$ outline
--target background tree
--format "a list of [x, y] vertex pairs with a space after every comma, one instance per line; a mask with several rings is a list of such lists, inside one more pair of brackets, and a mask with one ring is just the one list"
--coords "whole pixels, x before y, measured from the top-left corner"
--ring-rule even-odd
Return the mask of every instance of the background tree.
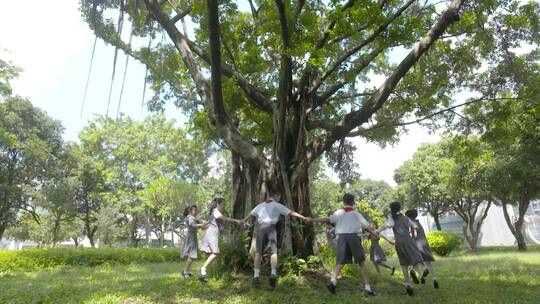
[[451, 208], [464, 220], [463, 228], [463, 232], [465, 239], [472, 250], [477, 250], [482, 225], [490, 209], [494, 202], [494, 198], [489, 186], [489, 177], [493, 163], [493, 159], [494, 153], [483, 143], [477, 137], [469, 137], [455, 136], [450, 143], [450, 158], [453, 163], [447, 177], [446, 184], [454, 201]]
[[[519, 250], [523, 251], [527, 249], [526, 240], [523, 233], [524, 227], [524, 218], [531, 201], [540, 197], [540, 101], [538, 97], [538, 86], [531, 82], [520, 87], [521, 97], [515, 100], [492, 101], [479, 107], [471, 107], [467, 109], [467, 117], [475, 122], [475, 126], [480, 126], [483, 133], [481, 138], [494, 153], [494, 159], [493, 170], [490, 176], [490, 189], [496, 199], [501, 203], [506, 222], [510, 230], [516, 239]], [[535, 73], [524, 73], [523, 78], [535, 78], [540, 81], [538, 68]], [[515, 218], [509, 217], [508, 208], [512, 206], [516, 206], [517, 214]], [[530, 92], [533, 95], [525, 95]]]
[[[119, 225], [127, 226], [127, 237], [132, 245], [137, 246], [141, 237], [140, 230], [144, 231], [147, 246], [149, 246], [152, 231], [161, 231], [167, 227], [170, 220], [169, 214], [157, 216], [156, 212], [161, 212], [162, 208], [170, 208], [173, 200], [168, 187], [157, 186], [161, 181], [166, 180], [183, 181], [196, 184], [205, 178], [209, 170], [208, 160], [211, 150], [208, 142], [194, 132], [192, 138], [184, 129], [176, 127], [174, 120], [167, 120], [161, 113], [147, 117], [144, 121], [139, 122], [121, 116], [116, 120], [98, 117], [80, 134], [81, 144], [85, 150], [85, 154], [91, 157], [100, 167], [104, 168], [104, 181], [107, 185], [107, 194], [105, 198], [108, 205], [114, 205], [123, 217]], [[167, 203], [156, 202], [152, 197], [160, 198], [167, 197]], [[148, 195], [147, 189], [152, 186], [152, 195]], [[163, 234], [159, 237], [163, 242]], [[175, 199], [181, 202], [181, 197]]]
[[390, 203], [394, 200], [395, 192], [393, 188], [390, 185], [383, 181], [379, 181], [368, 179], [361, 179], [354, 182], [348, 187], [348, 191], [352, 193], [356, 196], [358, 200], [363, 200], [369, 203], [371, 207], [375, 209], [384, 213], [387, 213]]
[[454, 200], [446, 182], [449, 177], [448, 172], [452, 164], [444, 150], [443, 142], [435, 144], [424, 144], [419, 147], [411, 159], [407, 161], [395, 171], [394, 179], [398, 184], [398, 195], [408, 208], [418, 208], [430, 215], [434, 220], [437, 230], [442, 230], [440, 222], [440, 217], [451, 209]]
[[75, 172], [79, 183], [75, 196], [73, 208], [77, 215], [84, 223], [84, 233], [89, 240], [92, 247], [95, 247], [95, 235], [98, 228], [97, 217], [103, 205], [106, 189], [104, 173], [105, 169], [101, 164], [89, 156], [85, 155], [84, 146], [78, 152], [78, 166]]
[[32, 193], [36, 193], [35, 189], [43, 184], [47, 177], [49, 165], [59, 152], [62, 144], [61, 134], [62, 130], [60, 123], [50, 117], [44, 112], [32, 105], [30, 101], [12, 94], [9, 81], [17, 76], [18, 69], [5, 62], [0, 60], [0, 239], [6, 228], [15, 223], [18, 212], [23, 211], [29, 212], [35, 220], [39, 221], [32, 198]]

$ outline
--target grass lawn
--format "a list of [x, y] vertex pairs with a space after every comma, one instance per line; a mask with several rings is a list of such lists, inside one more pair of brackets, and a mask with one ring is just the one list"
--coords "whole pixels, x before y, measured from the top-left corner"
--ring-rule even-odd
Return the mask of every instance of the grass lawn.
[[[362, 295], [360, 281], [357, 277], [341, 278], [338, 283], [338, 296], [331, 295], [325, 288], [329, 278], [327, 272], [309, 273], [302, 277], [289, 277], [281, 278], [275, 291], [270, 291], [265, 274], [261, 290], [251, 289], [251, 276], [236, 275], [229, 279], [212, 279], [206, 285], [195, 279], [185, 280], [180, 275], [182, 263], [168, 263], [137, 265], [123, 265], [91, 267], [73, 267], [40, 272], [5, 274], [0, 277], [0, 303], [127, 303], [131, 304], [158, 303], [342, 303], [540, 303], [540, 247], [532, 247], [528, 253], [516, 253], [513, 248], [487, 250], [476, 253], [466, 253], [447, 258], [439, 258], [435, 265], [438, 272], [441, 289], [435, 290], [430, 283], [417, 286], [415, 297], [406, 296], [401, 283], [401, 272], [396, 270], [396, 278], [390, 277], [387, 271], [377, 275], [370, 264], [371, 285], [378, 296], [371, 298], [366, 298]], [[199, 269], [195, 264], [194, 270]]]

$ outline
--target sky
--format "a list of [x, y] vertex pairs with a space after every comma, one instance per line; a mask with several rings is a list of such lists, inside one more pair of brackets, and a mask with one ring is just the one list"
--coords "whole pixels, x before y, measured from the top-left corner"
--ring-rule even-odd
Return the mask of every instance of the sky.
[[[19, 1], [7, 0], [0, 0], [0, 57], [24, 69], [19, 78], [11, 82], [16, 94], [29, 98], [34, 105], [44, 110], [52, 117], [61, 121], [65, 129], [63, 139], [76, 141], [78, 134], [92, 117], [106, 114], [111, 77], [114, 48], [106, 45], [98, 39], [87, 95], [81, 118], [81, 109], [92, 50], [94, 37], [87, 24], [81, 19], [77, 0], [56, 0], [52, 1], [34, 0]], [[383, 149], [376, 145], [359, 138], [353, 139], [358, 148], [355, 157], [362, 177], [384, 181], [395, 186], [393, 179], [394, 170], [413, 155], [419, 145], [428, 142], [436, 142], [440, 137], [414, 125], [407, 134], [402, 136], [398, 144]], [[145, 71], [144, 65], [130, 59], [121, 104], [120, 111], [136, 119], [141, 119], [150, 113], [141, 106]], [[117, 63], [116, 74], [109, 112], [109, 116], [116, 117], [126, 57], [120, 52]], [[182, 121], [182, 114], [172, 105], [167, 105], [166, 116]], [[147, 92], [146, 97], [150, 96], [152, 92]]]

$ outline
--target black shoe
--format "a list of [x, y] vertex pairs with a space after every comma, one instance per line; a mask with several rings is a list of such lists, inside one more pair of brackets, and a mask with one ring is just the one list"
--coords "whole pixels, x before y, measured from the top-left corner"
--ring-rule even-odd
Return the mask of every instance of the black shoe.
[[260, 281], [259, 277], [254, 277], [252, 283], [253, 287], [255, 288], [259, 288], [260, 286]]
[[410, 275], [412, 279], [415, 284], [419, 284], [419, 281], [415, 271], [414, 270], [410, 270]]
[[413, 296], [414, 292], [413, 287], [408, 285], [406, 287], [406, 291], [409, 296]]
[[369, 290], [364, 290], [364, 295], [367, 296], [374, 296], [376, 295], [373, 291]]
[[208, 282], [208, 280], [206, 276], [207, 275], [200, 275], [199, 277], [199, 281], [204, 282], [204, 283]]
[[184, 279], [189, 279], [190, 278], [190, 274], [186, 272], [182, 272], [182, 277], [183, 275]]
[[271, 275], [269, 279], [270, 286], [273, 288], [277, 287], [276, 286], [277, 278], [275, 275]]
[[336, 285], [335, 285], [332, 283], [331, 283], [327, 285], [327, 289], [333, 294], [336, 294]]
[[433, 285], [435, 289], [439, 289], [439, 284], [437, 280], [435, 278], [433, 281]]
[[427, 269], [426, 268], [423, 272], [421, 279], [421, 284], [425, 284], [426, 280], [425, 282], [425, 278], [429, 275], [429, 270]]
[[391, 276], [393, 276], [395, 272], [395, 267], [392, 267], [391, 270]]

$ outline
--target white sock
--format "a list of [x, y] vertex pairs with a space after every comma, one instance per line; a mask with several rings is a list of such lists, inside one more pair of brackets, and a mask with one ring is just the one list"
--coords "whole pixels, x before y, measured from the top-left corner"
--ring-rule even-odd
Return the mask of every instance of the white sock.
[[369, 284], [365, 284], [364, 290], [365, 289], [367, 291], [371, 291], [371, 288]]
[[259, 277], [260, 273], [260, 269], [254, 269], [254, 277], [257, 278]]
[[333, 285], [337, 285], [337, 278], [333, 275], [332, 274], [331, 280], [330, 280]]
[[275, 268], [272, 268], [271, 270], [271, 274], [272, 276], [276, 276], [277, 274], [277, 272]]
[[201, 267], [201, 272], [200, 270], [201, 274], [201, 275], [205, 276], [206, 274], [206, 268], [205, 267]]

